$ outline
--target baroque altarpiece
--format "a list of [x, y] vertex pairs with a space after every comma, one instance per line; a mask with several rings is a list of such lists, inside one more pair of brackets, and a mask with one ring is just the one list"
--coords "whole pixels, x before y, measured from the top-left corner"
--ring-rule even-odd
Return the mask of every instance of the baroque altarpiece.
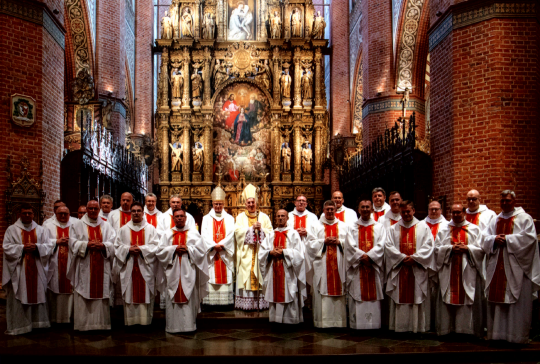
[[179, 194], [186, 205], [195, 204], [205, 215], [211, 208], [211, 192], [215, 185], [221, 185], [227, 193], [225, 208], [235, 217], [243, 210], [242, 192], [247, 184], [251, 183], [259, 188], [259, 208], [270, 216], [293, 201], [297, 194], [306, 194], [311, 209], [319, 215], [323, 200], [323, 164], [326, 159], [329, 129], [324, 78], [323, 53], [329, 42], [324, 39], [325, 20], [311, 0], [174, 0], [162, 18], [159, 37], [156, 41], [156, 49], [161, 55], [158, 89], [156, 126], [160, 161], [160, 197], [163, 210], [167, 208], [170, 195]]

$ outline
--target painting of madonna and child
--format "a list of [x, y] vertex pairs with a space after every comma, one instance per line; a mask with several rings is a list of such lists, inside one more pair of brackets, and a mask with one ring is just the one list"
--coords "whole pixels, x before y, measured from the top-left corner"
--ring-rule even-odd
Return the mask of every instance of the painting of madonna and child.
[[224, 182], [237, 182], [243, 169], [247, 181], [256, 181], [260, 180], [259, 174], [269, 172], [271, 143], [270, 117], [268, 108], [269, 104], [265, 95], [260, 89], [253, 85], [245, 83], [235, 83], [224, 88], [216, 100], [214, 107], [214, 146], [213, 163], [215, 180], [217, 180], [216, 174], [221, 167]]

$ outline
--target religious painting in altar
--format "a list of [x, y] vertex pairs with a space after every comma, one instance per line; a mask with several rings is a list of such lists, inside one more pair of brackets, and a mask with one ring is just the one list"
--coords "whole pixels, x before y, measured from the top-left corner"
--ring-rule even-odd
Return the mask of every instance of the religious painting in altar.
[[266, 173], [270, 171], [271, 155], [271, 135], [269, 109], [269, 103], [264, 93], [256, 86], [246, 83], [235, 83], [224, 88], [216, 99], [214, 107], [214, 144], [213, 163], [214, 173], [221, 169], [223, 176], [223, 181], [234, 182], [239, 179], [241, 171], [243, 170], [247, 181], [256, 181], [260, 173]]
[[228, 24], [227, 39], [236, 41], [241, 40], [256, 40], [256, 29], [255, 25], [256, 17], [256, 0], [228, 0]]

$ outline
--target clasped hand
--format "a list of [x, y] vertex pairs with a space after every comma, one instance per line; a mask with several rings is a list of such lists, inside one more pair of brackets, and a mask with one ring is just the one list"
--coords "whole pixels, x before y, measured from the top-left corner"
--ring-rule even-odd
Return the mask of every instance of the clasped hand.
[[503, 234], [499, 234], [501, 235], [497, 235], [494, 242], [496, 246], [503, 248], [502, 247], [506, 246], [506, 236]]
[[327, 245], [338, 245], [339, 243], [339, 241], [337, 237], [327, 237], [326, 239], [325, 237], [324, 244]]
[[271, 252], [270, 250], [270, 255], [275, 258], [279, 258], [279, 257], [283, 256], [283, 249], [281, 248], [274, 248]]
[[258, 230], [260, 231], [262, 226], [260, 222], [255, 222], [252, 226], [254, 230]]
[[105, 246], [103, 243], [96, 240], [90, 240], [88, 243], [88, 249], [95, 251], [104, 250], [105, 250]]
[[62, 237], [56, 240], [56, 245], [61, 245], [65, 246], [68, 245], [69, 239], [68, 237]]
[[296, 230], [301, 237], [306, 236], [307, 236], [307, 230], [304, 228], [303, 227], [296, 229]]
[[37, 250], [37, 245], [33, 243], [27, 243], [29, 244], [25, 244], [23, 248], [24, 251], [29, 253], [34, 251]]
[[130, 254], [137, 256], [141, 253], [141, 251], [140, 247], [135, 245], [136, 246], [130, 246], [129, 251]]
[[412, 266], [416, 264], [416, 261], [412, 258], [410, 256], [406, 256], [403, 260], [403, 264], [407, 266]]
[[467, 252], [468, 250], [468, 246], [462, 243], [459, 243], [454, 245], [453, 244], [452, 251], [457, 254], [462, 254]]
[[180, 255], [185, 254], [183, 253], [187, 253], [187, 251], [188, 251], [186, 246], [182, 245], [178, 245], [176, 248], [176, 253]]
[[222, 251], [224, 247], [222, 246], [224, 245], [218, 244], [214, 246], [214, 250], [217, 252], [218, 252]]
[[370, 257], [366, 254], [364, 254], [360, 259], [359, 261], [360, 265], [365, 265], [363, 266], [371, 267], [372, 265], [372, 261]]

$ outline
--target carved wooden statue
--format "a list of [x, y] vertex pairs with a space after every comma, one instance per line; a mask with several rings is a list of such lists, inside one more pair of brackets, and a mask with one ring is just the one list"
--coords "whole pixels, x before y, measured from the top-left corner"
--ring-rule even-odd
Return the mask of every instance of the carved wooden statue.
[[302, 35], [302, 15], [300, 10], [298, 9], [293, 9], [293, 12], [291, 18], [291, 25], [292, 37], [301, 37]]
[[291, 77], [289, 74], [289, 70], [287, 67], [284, 72], [285, 72], [281, 77], [280, 79], [281, 93], [284, 98], [290, 98], [290, 89], [292, 81]]
[[282, 160], [282, 164], [283, 172], [285, 173], [289, 173], [291, 169], [291, 150], [288, 143], [283, 143], [281, 152]]
[[273, 17], [272, 15], [271, 18], [270, 24], [271, 38], [273, 39], [277, 39], [281, 38], [281, 29], [282, 25], [280, 16], [279, 16], [277, 11], [274, 11]]
[[320, 11], [317, 11], [317, 15], [315, 16], [312, 34], [313, 39], [323, 39], [325, 31], [326, 23], [323, 16], [322, 17]]
[[312, 158], [313, 160], [311, 145], [307, 143], [304, 143], [301, 155], [302, 159], [302, 171], [307, 174], [311, 173], [312, 165]]
[[181, 172], [183, 163], [183, 148], [181, 143], [176, 143], [175, 142], [176, 146], [170, 143], [169, 144], [172, 150], [172, 163], [171, 170], [174, 172]]
[[173, 31], [172, 21], [170, 17], [169, 18], [168, 13], [166, 10], [161, 22], [162, 29], [161, 34], [161, 38], [164, 39], [172, 39]]
[[172, 97], [175, 99], [181, 99], [182, 97], [184, 81], [184, 78], [181, 71], [179, 71], [177, 67], [173, 70], [172, 77]]
[[302, 91], [302, 95], [303, 99], [311, 99], [313, 96], [313, 78], [310, 67], [309, 69], [308, 67], [304, 73], [301, 80]]
[[193, 18], [192, 16], [189, 8], [185, 8], [182, 17], [182, 28], [181, 26], [182, 32], [181, 31], [183, 39], [184, 38], [189, 37], [193, 38], [194, 37], [193, 32]]

